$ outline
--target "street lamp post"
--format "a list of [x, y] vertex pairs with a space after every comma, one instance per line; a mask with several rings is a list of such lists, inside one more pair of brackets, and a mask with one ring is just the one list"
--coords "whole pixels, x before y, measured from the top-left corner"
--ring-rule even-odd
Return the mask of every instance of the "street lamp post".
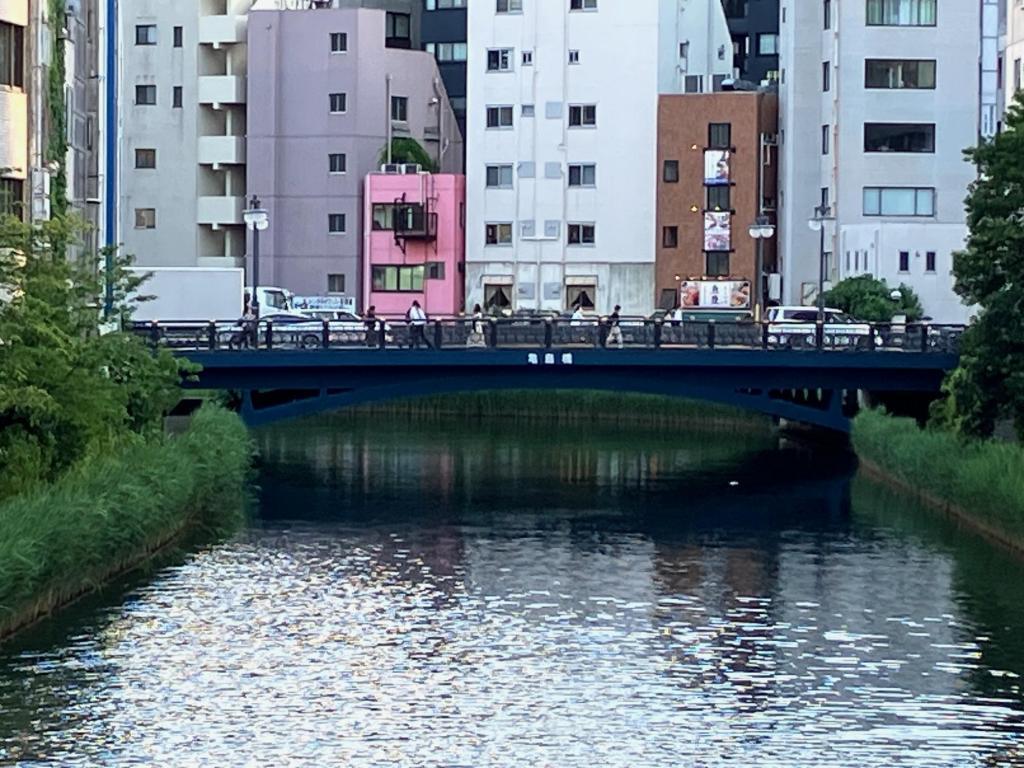
[[764, 303], [764, 240], [774, 237], [775, 227], [766, 215], [758, 215], [754, 223], [748, 229], [749, 235], [756, 241], [755, 290], [755, 321], [761, 321]]
[[256, 319], [259, 319], [260, 306], [258, 297], [260, 260], [259, 241], [260, 232], [268, 228], [269, 224], [269, 216], [267, 211], [260, 207], [260, 199], [254, 194], [250, 201], [250, 207], [243, 212], [243, 219], [247, 227], [253, 230], [253, 281], [251, 301], [250, 307]]
[[814, 216], [807, 221], [811, 230], [820, 232], [819, 255], [819, 274], [817, 304], [817, 323], [821, 326], [824, 322], [824, 288], [826, 268], [825, 259], [825, 234], [826, 224], [835, 220], [831, 215], [831, 207], [824, 203], [814, 207]]

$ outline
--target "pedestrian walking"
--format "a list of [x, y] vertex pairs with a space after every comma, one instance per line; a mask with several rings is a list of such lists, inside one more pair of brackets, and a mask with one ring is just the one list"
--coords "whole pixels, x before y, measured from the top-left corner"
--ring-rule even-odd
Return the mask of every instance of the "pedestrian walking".
[[618, 349], [623, 349], [623, 339], [620, 324], [620, 313], [621, 307], [616, 305], [613, 312], [608, 319], [609, 325], [609, 331], [605, 343], [606, 347], [614, 343]]
[[374, 347], [378, 345], [379, 339], [377, 332], [377, 320], [375, 310], [375, 305], [371, 305], [368, 309], [364, 316], [365, 334], [365, 343], [367, 347]]
[[484, 314], [480, 304], [476, 304], [473, 309], [472, 320], [470, 326], [470, 332], [467, 339], [467, 347], [472, 348], [486, 348], [487, 344], [484, 329]]
[[406, 315], [407, 324], [409, 328], [410, 340], [410, 348], [418, 349], [421, 343], [429, 349], [433, 347], [425, 336], [425, 329], [427, 321], [427, 317], [420, 305], [418, 300], [414, 300]]

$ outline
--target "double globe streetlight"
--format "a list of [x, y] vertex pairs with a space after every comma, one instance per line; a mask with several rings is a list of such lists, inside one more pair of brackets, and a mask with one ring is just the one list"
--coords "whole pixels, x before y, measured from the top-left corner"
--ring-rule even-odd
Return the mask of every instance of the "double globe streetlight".
[[253, 231], [253, 281], [250, 307], [254, 316], [258, 321], [260, 308], [258, 291], [259, 287], [260, 252], [259, 247], [259, 233], [269, 227], [269, 215], [266, 209], [262, 208], [258, 197], [254, 194], [250, 201], [250, 207], [243, 212], [243, 219], [246, 227]]
[[754, 223], [748, 229], [748, 234], [756, 241], [756, 264], [755, 268], [756, 284], [756, 290], [755, 321], [761, 321], [764, 303], [764, 276], [763, 272], [764, 256], [764, 241], [773, 237], [775, 233], [775, 227], [767, 216], [762, 214], [757, 216]]

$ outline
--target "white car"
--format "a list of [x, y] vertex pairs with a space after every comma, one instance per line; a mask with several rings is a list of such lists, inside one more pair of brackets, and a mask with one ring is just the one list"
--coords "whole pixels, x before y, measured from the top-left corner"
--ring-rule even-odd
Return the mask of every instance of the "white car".
[[[772, 345], [814, 347], [817, 342], [818, 309], [814, 307], [793, 306], [769, 307], [766, 312], [766, 318], [768, 322], [768, 342]], [[823, 345], [828, 348], [844, 347], [851, 348], [869, 346], [873, 334], [875, 346], [881, 346], [883, 342], [882, 337], [870, 324], [858, 321], [840, 310], [833, 308], [825, 308], [823, 315]]]

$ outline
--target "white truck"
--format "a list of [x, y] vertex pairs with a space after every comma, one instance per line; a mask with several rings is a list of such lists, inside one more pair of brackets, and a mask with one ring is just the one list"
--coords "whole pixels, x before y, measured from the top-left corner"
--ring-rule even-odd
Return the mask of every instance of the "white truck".
[[[168, 267], [132, 267], [129, 271], [147, 278], [131, 299], [134, 307], [133, 321], [172, 323], [176, 321], [234, 321], [243, 316], [245, 296], [252, 289], [244, 287], [244, 271], [240, 268]], [[290, 294], [281, 288], [260, 286], [258, 293], [261, 316], [291, 311]], [[132, 300], [136, 298], [153, 297], [148, 300]]]

